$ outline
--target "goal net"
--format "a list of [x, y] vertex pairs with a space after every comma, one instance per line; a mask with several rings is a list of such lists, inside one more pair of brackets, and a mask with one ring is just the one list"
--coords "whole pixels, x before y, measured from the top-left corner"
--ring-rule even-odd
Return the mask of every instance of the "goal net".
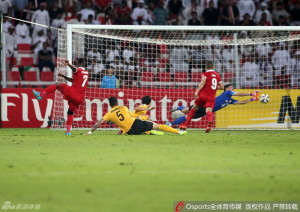
[[[170, 113], [171, 108], [178, 106], [191, 106], [194, 100], [193, 94], [200, 81], [201, 74], [205, 69], [205, 62], [209, 60], [213, 61], [216, 71], [220, 73], [224, 84], [232, 83], [236, 92], [248, 93], [258, 90], [263, 94], [268, 94], [270, 98], [267, 104], [255, 101], [244, 104], [230, 105], [214, 113], [214, 128], [237, 129], [300, 129], [299, 119], [300, 115], [300, 32], [294, 27], [203, 27], [169, 26], [122, 26], [106, 25], [102, 26], [82, 25], [69, 25], [66, 31], [60, 29], [58, 37], [58, 71], [67, 73], [71, 76], [71, 71], [62, 64], [65, 57], [75, 64], [80, 57], [86, 59], [86, 68], [90, 74], [89, 87], [85, 95], [85, 101], [75, 113], [74, 128], [89, 128], [110, 109], [107, 98], [111, 96], [118, 97], [120, 105], [125, 105], [133, 112], [134, 107], [141, 103], [141, 97], [149, 95], [152, 99], [151, 105], [156, 107], [148, 113], [151, 120], [158, 123], [164, 123], [179, 115]], [[63, 128], [67, 110], [67, 104], [60, 93], [56, 92], [52, 117], [54, 121], [53, 128]], [[201, 128], [207, 126], [205, 117], [192, 121], [191, 128]], [[241, 97], [233, 95], [233, 99], [241, 101], [251, 98], [251, 96]], [[108, 123], [105, 127], [116, 127], [112, 124]], [[224, 91], [218, 91], [218, 96]]]

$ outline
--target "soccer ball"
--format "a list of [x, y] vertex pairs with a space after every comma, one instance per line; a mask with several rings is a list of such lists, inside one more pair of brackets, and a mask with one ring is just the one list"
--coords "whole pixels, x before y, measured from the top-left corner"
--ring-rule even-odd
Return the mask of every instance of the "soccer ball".
[[262, 94], [260, 97], [260, 102], [263, 103], [268, 103], [269, 101], [269, 96], [266, 94]]
[[178, 110], [177, 110], [173, 112], [172, 112], [171, 116], [173, 120], [175, 120], [180, 117], [185, 115], [182, 111]]

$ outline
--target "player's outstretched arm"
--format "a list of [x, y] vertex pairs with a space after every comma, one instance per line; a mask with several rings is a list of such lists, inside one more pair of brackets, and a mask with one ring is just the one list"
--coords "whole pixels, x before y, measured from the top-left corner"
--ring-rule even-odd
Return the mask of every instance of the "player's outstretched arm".
[[237, 92], [232, 96], [252, 96], [257, 97], [259, 95], [260, 91], [256, 90], [257, 91], [254, 91], [250, 93]]
[[73, 65], [67, 60], [66, 61], [65, 59], [64, 64], [68, 66], [73, 70], [71, 71], [76, 72], [77, 68], [77, 67]]
[[59, 78], [60, 77], [64, 77], [63, 78], [70, 82], [73, 82], [73, 78], [70, 78], [65, 75], [61, 73], [58, 73]]
[[103, 119], [102, 119], [96, 123], [89, 132], [88, 132], [83, 135], [91, 135], [102, 123], [107, 122]]
[[134, 108], [134, 110], [139, 111], [147, 111], [155, 109], [154, 105], [153, 107], [147, 107], [147, 108], [140, 106], [138, 106]]
[[246, 104], [253, 101], [258, 101], [259, 99], [255, 97], [253, 97], [251, 98], [246, 100], [240, 101], [235, 102], [234, 105], [241, 104]]

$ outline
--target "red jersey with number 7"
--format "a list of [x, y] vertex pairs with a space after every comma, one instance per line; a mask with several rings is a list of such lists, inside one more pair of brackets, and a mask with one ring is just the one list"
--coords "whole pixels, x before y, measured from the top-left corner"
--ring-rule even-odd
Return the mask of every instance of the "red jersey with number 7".
[[88, 73], [84, 68], [80, 67], [78, 67], [76, 71], [76, 72], [73, 73], [73, 78], [72, 87], [75, 87], [79, 92], [83, 94], [87, 87], [88, 83]]
[[205, 94], [207, 96], [215, 96], [217, 91], [219, 82], [222, 82], [219, 74], [213, 70], [207, 70], [206, 72], [202, 74], [202, 76], [206, 76], [206, 82], [203, 88], [198, 92], [198, 96], [200, 96], [200, 94]]

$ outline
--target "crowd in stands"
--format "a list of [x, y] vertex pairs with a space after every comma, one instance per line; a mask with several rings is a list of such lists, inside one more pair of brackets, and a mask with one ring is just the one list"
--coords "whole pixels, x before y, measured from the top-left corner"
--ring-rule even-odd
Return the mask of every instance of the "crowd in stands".
[[[3, 30], [5, 34], [5, 50], [7, 61], [7, 70], [10, 71], [17, 67], [21, 74], [21, 79], [24, 79], [24, 71], [36, 66], [41, 76], [44, 71], [54, 72], [56, 63], [57, 51], [57, 38], [58, 34], [56, 28], [65, 28], [69, 24], [79, 24], [158, 25], [187, 25], [196, 26], [205, 25], [244, 26], [300, 26], [300, 0], [127, 0], [10, 0], [0, 0], [0, 12], [8, 16], [37, 23], [38, 25], [30, 24], [4, 17], [3, 22]], [[225, 76], [230, 76], [227, 80], [235, 77], [236, 63], [235, 50], [233, 46], [227, 45], [220, 47], [216, 46], [178, 47], [155, 47], [147, 47], [147, 52], [141, 53], [140, 49], [134, 46], [111, 45], [105, 52], [96, 48], [85, 49], [85, 57], [89, 58], [87, 69], [92, 71], [91, 78], [109, 81], [114, 76], [116, 81], [115, 88], [120, 80], [132, 85], [134, 81], [143, 81], [143, 72], [153, 72], [148, 81], [167, 81], [167, 77], [158, 76], [158, 73], [162, 71], [170, 74], [170, 80], [176, 80], [176, 73], [187, 73], [185, 81], [193, 81], [194, 73], [202, 71], [205, 60], [213, 60], [218, 71]], [[299, 42], [292, 43], [282, 42], [281, 43], [252, 45], [239, 47], [240, 83], [244, 87], [274, 87], [278, 84], [286, 84], [290, 87], [300, 87], [300, 59]], [[225, 39], [216, 33], [203, 38], [209, 40]], [[248, 32], [240, 32], [240, 38], [250, 36]], [[51, 30], [40, 25], [52, 26]]]

